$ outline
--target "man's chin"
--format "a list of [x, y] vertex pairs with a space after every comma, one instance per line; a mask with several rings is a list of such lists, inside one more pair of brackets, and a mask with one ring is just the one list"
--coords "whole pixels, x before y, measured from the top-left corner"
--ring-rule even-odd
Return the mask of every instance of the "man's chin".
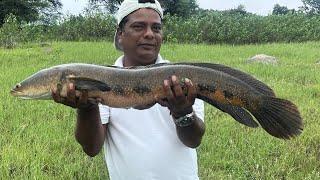
[[157, 51], [154, 49], [139, 49], [138, 52], [139, 55], [142, 56], [147, 56], [154, 57], [158, 55], [158, 51]]
[[154, 64], [156, 61], [158, 57], [158, 54], [152, 53], [143, 53], [145, 54], [140, 54], [139, 56], [141, 64], [145, 65]]

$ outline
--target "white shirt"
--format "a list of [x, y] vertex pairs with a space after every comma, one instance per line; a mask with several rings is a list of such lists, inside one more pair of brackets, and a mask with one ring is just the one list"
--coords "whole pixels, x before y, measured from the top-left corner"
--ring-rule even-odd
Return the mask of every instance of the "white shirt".
[[[144, 110], [113, 108], [103, 105], [99, 105], [102, 124], [108, 124], [107, 135], [104, 145], [105, 152], [105, 156], [109, 174], [111, 180], [198, 180], [198, 171], [196, 150], [185, 146], [179, 139], [176, 132], [175, 125], [168, 109], [156, 103], [153, 107]], [[196, 99], [193, 109], [198, 117], [203, 120], [204, 118], [204, 105], [203, 101]], [[113, 65], [123, 67], [123, 55]], [[159, 55], [156, 63], [168, 62]]]

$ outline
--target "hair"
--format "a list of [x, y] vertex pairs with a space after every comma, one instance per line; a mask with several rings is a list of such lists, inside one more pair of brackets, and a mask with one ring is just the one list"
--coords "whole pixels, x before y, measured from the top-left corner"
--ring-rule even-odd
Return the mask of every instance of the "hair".
[[119, 28], [122, 32], [124, 29], [125, 25], [128, 21], [129, 20], [128, 16], [125, 16], [121, 21], [119, 24]]

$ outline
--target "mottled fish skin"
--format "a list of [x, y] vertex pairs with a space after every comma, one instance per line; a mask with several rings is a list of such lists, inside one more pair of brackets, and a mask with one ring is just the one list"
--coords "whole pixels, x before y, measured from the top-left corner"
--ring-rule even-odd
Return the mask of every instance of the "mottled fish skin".
[[[207, 63], [200, 63], [181, 62], [177, 63], [163, 63], [153, 64], [146, 66], [138, 66], [128, 67], [131, 69], [143, 69], [152, 67], [156, 67], [172, 65], [185, 65], [198, 66], [204, 68], [208, 68], [219, 71], [223, 72], [236, 78], [246, 83], [253, 88], [263, 94], [269, 96], [275, 96], [274, 92], [269, 86], [250, 75], [241, 71], [221, 64]], [[259, 126], [250, 113], [242, 107], [234, 106], [231, 104], [223, 104], [218, 102], [213, 99], [207, 99], [207, 101], [210, 101], [210, 104], [233, 117], [236, 121], [249, 127], [255, 128]], [[200, 88], [200, 91], [206, 88], [214, 88], [213, 86], [207, 85], [201, 85], [201, 84], [197, 86]], [[201, 98], [206, 99], [203, 95]], [[198, 98], [200, 98], [199, 95], [198, 94]]]
[[51, 91], [51, 89], [59, 85], [62, 95], [66, 95], [66, 83], [73, 82], [78, 90], [88, 90], [88, 98], [101, 98], [101, 103], [113, 107], [136, 107], [155, 103], [157, 99], [165, 98], [163, 87], [163, 80], [173, 75], [177, 75], [180, 78], [189, 78], [193, 83], [196, 88], [197, 96], [212, 105], [217, 102], [221, 105], [230, 105], [243, 108], [249, 111], [259, 122], [262, 127], [270, 134], [279, 138], [288, 139], [301, 133], [302, 129], [302, 119], [296, 106], [289, 101], [266, 95], [239, 79], [224, 72], [198, 66], [180, 64], [164, 66], [157, 66], [145, 68], [119, 68], [85, 64], [65, 64], [43, 70], [33, 75], [22, 82], [11, 91], [12, 95], [16, 96], [34, 98], [41, 97]]

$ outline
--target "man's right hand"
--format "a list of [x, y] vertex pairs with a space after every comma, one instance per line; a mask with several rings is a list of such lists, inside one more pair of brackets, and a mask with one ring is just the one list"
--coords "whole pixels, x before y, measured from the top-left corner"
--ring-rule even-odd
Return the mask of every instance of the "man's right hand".
[[69, 83], [67, 86], [67, 96], [65, 97], [61, 96], [59, 91], [58, 88], [54, 88], [51, 90], [53, 99], [55, 102], [60, 103], [73, 108], [84, 109], [89, 108], [93, 106], [98, 104], [98, 101], [89, 100], [88, 97], [88, 92], [86, 91], [80, 91], [80, 93], [78, 95], [76, 92], [75, 87], [73, 83]]

